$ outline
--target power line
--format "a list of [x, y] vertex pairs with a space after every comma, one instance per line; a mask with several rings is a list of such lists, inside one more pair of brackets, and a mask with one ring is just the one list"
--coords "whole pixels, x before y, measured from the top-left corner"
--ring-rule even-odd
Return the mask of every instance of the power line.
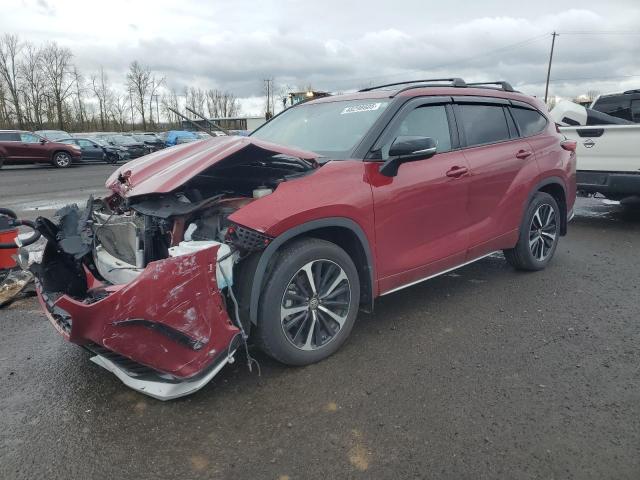
[[390, 78], [425, 72], [455, 65], [484, 57], [489, 56], [509, 50], [515, 49], [525, 45], [547, 37], [547, 33], [533, 37], [514, 43], [510, 44], [475, 55], [458, 59], [454, 61], [432, 66], [422, 69], [409, 70], [398, 73], [378, 76], [344, 79], [337, 82], [333, 82], [333, 84], [344, 84], [348, 82], [354, 84], [365, 81], [372, 81], [378, 79]]
[[[624, 78], [633, 78], [640, 77], [640, 74], [631, 74], [627, 75], [614, 76], [602, 77], [580, 77], [566, 78], [556, 79], [550, 80], [550, 83], [556, 83], [566, 81], [583, 81], [592, 80], [603, 81], [619, 79]], [[519, 85], [537, 85], [546, 83], [546, 80], [538, 80], [536, 81], [527, 81]]]
[[567, 35], [640, 35], [640, 31], [562, 31], [558, 34]]

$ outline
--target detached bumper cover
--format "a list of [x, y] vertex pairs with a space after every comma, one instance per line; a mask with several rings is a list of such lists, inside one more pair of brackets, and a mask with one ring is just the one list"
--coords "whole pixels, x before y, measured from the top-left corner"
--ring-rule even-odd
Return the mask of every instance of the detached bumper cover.
[[[192, 253], [151, 263], [129, 284], [104, 286], [86, 270], [88, 293], [87, 299], [72, 298], [68, 295], [45, 291], [41, 282], [36, 281], [38, 297], [51, 322], [61, 335], [71, 342], [85, 346], [99, 355], [91, 360], [116, 374], [126, 385], [158, 398], [167, 399], [188, 394], [204, 385], [232, 358], [240, 332], [231, 322], [216, 282], [216, 259], [218, 246]], [[123, 367], [107, 355], [105, 351], [149, 368], [136, 371]], [[162, 383], [167, 385], [153, 385], [148, 382]], [[42, 268], [47, 268], [45, 257]]]

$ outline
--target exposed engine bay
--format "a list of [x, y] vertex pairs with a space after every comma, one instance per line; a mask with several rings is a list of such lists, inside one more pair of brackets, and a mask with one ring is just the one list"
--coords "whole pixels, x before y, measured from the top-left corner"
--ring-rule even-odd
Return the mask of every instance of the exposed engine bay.
[[[174, 192], [126, 198], [117, 194], [101, 199], [90, 198], [83, 212], [76, 206], [68, 206], [58, 212], [60, 223], [57, 227], [47, 219], [39, 219], [40, 228], [50, 241], [58, 242], [65, 252], [79, 259], [90, 253], [90, 257], [84, 261], [100, 280], [113, 284], [129, 283], [150, 263], [215, 245], [220, 245], [219, 258], [229, 255], [232, 247], [235, 257], [227, 262], [228, 277], [232, 277], [231, 265], [239, 256], [265, 247], [269, 239], [259, 233], [230, 223], [227, 218], [237, 210], [273, 192], [280, 183], [308, 174], [315, 166], [310, 162], [284, 155], [275, 155], [267, 161], [254, 160], [212, 167], [195, 176]], [[219, 283], [226, 284], [220, 274]]]
[[[264, 233], [232, 222], [229, 217], [239, 210], [275, 192], [281, 184], [310, 174], [320, 167], [315, 155], [304, 151], [299, 158], [272, 145], [246, 138], [225, 137], [164, 150], [124, 165], [109, 178], [106, 185], [115, 193], [102, 199], [89, 198], [85, 206], [69, 205], [58, 211], [55, 222], [43, 217], [37, 218], [35, 226], [47, 242], [41, 261], [30, 265], [40, 302], [56, 330], [69, 341], [83, 346], [94, 354], [92, 361], [111, 371], [132, 388], [163, 400], [190, 394], [205, 385], [225, 364], [233, 361], [236, 350], [244, 345], [250, 369], [252, 360], [247, 348], [248, 324], [242, 284], [251, 289], [251, 267], [272, 239]], [[234, 278], [245, 279], [234, 286]]]

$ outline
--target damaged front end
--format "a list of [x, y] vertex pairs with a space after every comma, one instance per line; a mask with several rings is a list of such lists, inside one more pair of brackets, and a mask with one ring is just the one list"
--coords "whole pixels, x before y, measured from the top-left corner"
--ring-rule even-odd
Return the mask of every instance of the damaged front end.
[[[42, 217], [36, 220], [37, 228], [48, 241], [41, 261], [30, 266], [36, 278], [36, 291], [50, 321], [61, 335], [95, 354], [92, 360], [115, 374], [129, 387], [159, 399], [166, 400], [190, 394], [201, 388], [225, 365], [232, 362], [237, 349], [245, 343], [248, 324], [242, 322], [233, 291], [234, 276], [245, 260], [266, 247], [271, 239], [262, 233], [230, 222], [228, 217], [242, 207], [272, 192], [282, 182], [311, 172], [318, 165], [267, 150], [267, 157], [256, 155], [261, 151], [239, 148], [223, 162], [201, 169], [199, 173], [185, 179], [170, 191], [150, 192], [131, 196], [138, 184], [132, 182], [136, 175], [121, 171], [107, 183], [115, 193], [103, 200], [90, 198], [83, 210], [74, 204], [58, 211], [56, 223]], [[138, 181], [149, 184], [156, 173]]]

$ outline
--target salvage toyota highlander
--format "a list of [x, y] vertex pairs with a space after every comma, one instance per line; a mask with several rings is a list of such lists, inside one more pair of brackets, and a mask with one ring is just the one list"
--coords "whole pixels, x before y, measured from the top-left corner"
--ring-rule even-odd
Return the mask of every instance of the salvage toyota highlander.
[[571, 216], [575, 198], [575, 143], [560, 135], [541, 101], [514, 91], [508, 83], [470, 84], [458, 78], [393, 84], [305, 102], [285, 110], [248, 137], [216, 137], [162, 150], [121, 166], [106, 182], [111, 195], [59, 210], [56, 222], [40, 217], [36, 225], [48, 242], [41, 262], [33, 264], [39, 298], [52, 324], [63, 337], [93, 352], [92, 360], [115, 374], [128, 386], [162, 400], [189, 394], [204, 386], [250, 340], [272, 358], [289, 365], [305, 365], [327, 358], [347, 340], [359, 310], [372, 311], [374, 299], [503, 250], [509, 264], [524, 270], [540, 270], [549, 263]]

